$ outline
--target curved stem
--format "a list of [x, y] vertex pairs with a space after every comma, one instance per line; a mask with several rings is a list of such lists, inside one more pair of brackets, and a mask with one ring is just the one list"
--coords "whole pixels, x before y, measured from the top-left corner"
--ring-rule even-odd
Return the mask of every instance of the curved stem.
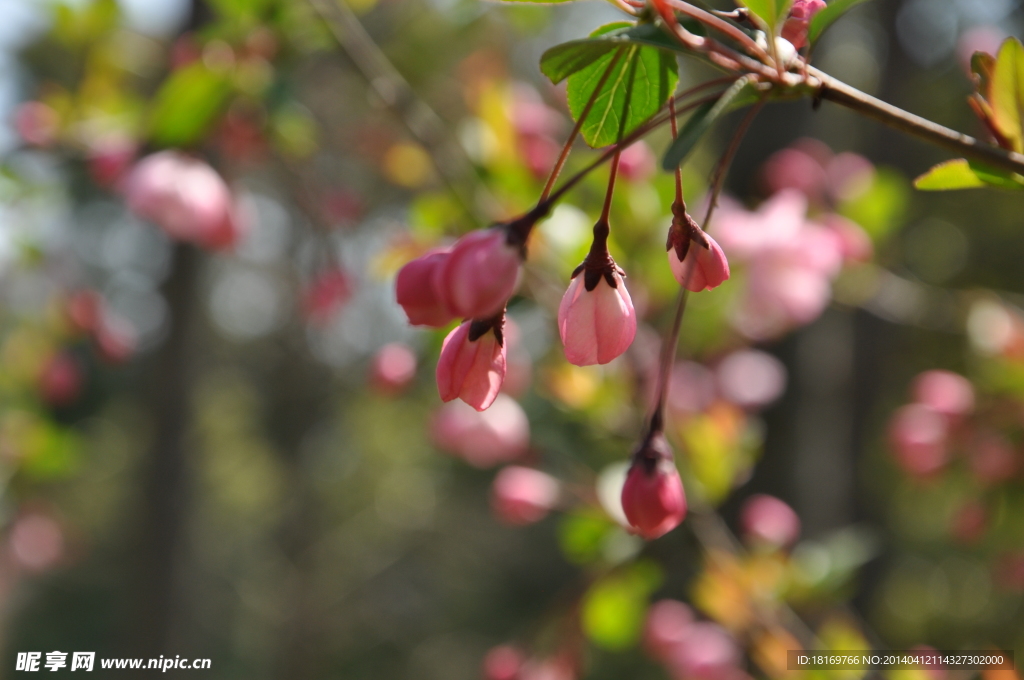
[[728, 148], [721, 158], [713, 176], [711, 187], [712, 191], [702, 228], [706, 231], [717, 205], [727, 171], [738, 150], [740, 143], [745, 136], [753, 120], [763, 107], [767, 100], [762, 96], [759, 100], [748, 112], [735, 132]]
[[623, 53], [620, 49], [613, 57], [597, 84], [591, 96], [582, 110], [551, 172], [539, 198], [539, 202], [546, 200], [550, 193], [571, 151], [572, 146], [580, 132], [583, 125], [603, 87]]
[[753, 54], [763, 59], [769, 56], [758, 44], [739, 28], [720, 18], [683, 0], [666, 0], [671, 7], [684, 14], [726, 35], [735, 40]]

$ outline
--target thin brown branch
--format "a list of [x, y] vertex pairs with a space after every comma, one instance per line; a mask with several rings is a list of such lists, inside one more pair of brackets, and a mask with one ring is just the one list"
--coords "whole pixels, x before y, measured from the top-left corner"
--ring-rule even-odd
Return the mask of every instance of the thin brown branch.
[[876, 120], [886, 125], [966, 157], [997, 168], [1024, 175], [1024, 155], [984, 144], [974, 138], [943, 126], [882, 101], [832, 77], [813, 67], [808, 67], [808, 74], [818, 82], [817, 87], [818, 96], [846, 107], [856, 112]]

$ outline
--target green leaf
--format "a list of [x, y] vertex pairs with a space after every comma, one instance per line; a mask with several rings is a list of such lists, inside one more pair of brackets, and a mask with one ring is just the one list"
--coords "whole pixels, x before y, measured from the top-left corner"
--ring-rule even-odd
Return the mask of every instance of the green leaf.
[[592, 64], [597, 60], [611, 51], [617, 49], [617, 43], [607, 40], [577, 40], [558, 45], [546, 51], [541, 57], [540, 68], [543, 74], [550, 79], [553, 84], [557, 84], [566, 78]]
[[708, 131], [717, 119], [729, 111], [755, 103], [760, 94], [755, 81], [749, 76], [738, 80], [715, 101], [704, 104], [694, 112], [680, 131], [677, 138], [668, 149], [662, 163], [663, 168], [670, 171], [679, 166]]
[[195, 142], [204, 135], [224, 106], [230, 92], [230, 81], [227, 73], [209, 70], [202, 62], [196, 62], [174, 72], [163, 84], [155, 97], [155, 103], [150, 113], [149, 126], [150, 137], [155, 144], [168, 146], [186, 146]]
[[902, 172], [886, 167], [878, 167], [872, 185], [862, 194], [853, 199], [840, 204], [840, 213], [860, 225], [872, 238], [875, 242], [881, 242], [895, 229], [904, 223], [905, 217], [911, 198], [911, 186]]
[[1017, 175], [976, 163], [969, 162], [965, 159], [958, 159], [939, 164], [914, 181], [914, 186], [921, 191], [939, 191], [978, 188], [989, 186], [1015, 190], [1024, 189], [1024, 179]]
[[[678, 78], [676, 62], [673, 55], [656, 48], [609, 37], [614, 49], [605, 51], [568, 77], [567, 97], [571, 114], [577, 121], [596, 91], [594, 103], [580, 130], [585, 140], [591, 147], [600, 147], [614, 143], [634, 130], [662, 107], [674, 91]], [[569, 63], [580, 64], [581, 60], [555, 62], [564, 65]]]
[[808, 44], [813, 45], [824, 31], [833, 23], [854, 6], [866, 0], [832, 0], [826, 7], [815, 14], [810, 23], [808, 31]]
[[742, 4], [761, 20], [763, 27], [773, 32], [778, 25], [788, 14], [792, 0], [739, 0]]
[[1021, 125], [1024, 120], [1024, 46], [1016, 38], [1008, 38], [1000, 48], [992, 74], [990, 98], [995, 124], [1005, 139], [1011, 143], [1013, 150], [1024, 153], [1024, 132]]
[[600, 580], [589, 589], [582, 599], [581, 622], [583, 631], [592, 642], [601, 647], [615, 651], [627, 649], [635, 644], [642, 628], [650, 594], [661, 584], [662, 572], [657, 566], [649, 562], [639, 562], [629, 568]]

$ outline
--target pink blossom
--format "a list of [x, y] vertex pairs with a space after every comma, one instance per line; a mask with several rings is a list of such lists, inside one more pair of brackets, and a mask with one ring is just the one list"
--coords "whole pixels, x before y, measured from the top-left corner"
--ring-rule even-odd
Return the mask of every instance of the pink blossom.
[[872, 162], [860, 154], [845, 152], [837, 155], [828, 162], [826, 170], [829, 192], [836, 201], [843, 202], [854, 200], [862, 195], [871, 188], [875, 177], [875, 168]]
[[948, 424], [943, 415], [928, 406], [920, 404], [912, 404], [901, 407], [894, 415], [889, 426], [889, 438], [898, 462], [907, 473], [917, 477], [929, 477], [940, 471], [947, 464], [949, 455], [947, 446]]
[[501, 326], [491, 322], [466, 321], [448, 334], [443, 343], [436, 371], [437, 384], [441, 398], [446, 402], [459, 398], [479, 411], [485, 410], [492, 404], [500, 389], [506, 373], [506, 351], [502, 336]]
[[777, 498], [762, 493], [749, 497], [741, 509], [740, 522], [744, 535], [755, 542], [774, 547], [783, 547], [793, 545], [799, 537], [801, 526], [800, 519], [789, 505]]
[[472, 232], [462, 237], [453, 246], [448, 256], [438, 265], [434, 275], [435, 294], [455, 317], [474, 319], [488, 318], [497, 314], [502, 310], [515, 289], [523, 256], [521, 248], [509, 243], [509, 234], [504, 227], [495, 227]]
[[665, 662], [671, 658], [675, 650], [689, 634], [694, 623], [694, 617], [693, 612], [689, 606], [676, 600], [665, 599], [654, 603], [647, 612], [643, 635], [644, 647], [653, 658]]
[[174, 238], [195, 243], [207, 248], [221, 249], [233, 246], [241, 236], [243, 227], [229, 189], [222, 178], [206, 163], [175, 151], [162, 151], [143, 158], [133, 167], [127, 179], [125, 188], [129, 207], [140, 217], [153, 221]]
[[413, 350], [403, 343], [388, 343], [378, 350], [371, 361], [370, 381], [377, 391], [387, 395], [397, 395], [404, 391], [415, 377], [417, 366], [417, 358]]
[[813, 200], [821, 199], [827, 181], [825, 169], [815, 156], [799, 148], [789, 147], [780, 150], [771, 155], [761, 168], [761, 176], [763, 184], [771, 194], [788, 189], [798, 191]]
[[501, 470], [495, 478], [492, 486], [491, 505], [497, 517], [508, 524], [519, 525], [531, 524], [541, 520], [554, 508], [559, 496], [559, 483], [555, 478], [539, 470], [518, 466], [510, 466]]
[[738, 667], [740, 660], [739, 648], [731, 635], [722, 627], [713, 623], [701, 621], [693, 624], [685, 638], [673, 649], [667, 665], [674, 680], [732, 680], [742, 677]]
[[792, 43], [795, 48], [799, 49], [806, 44], [809, 26], [814, 15], [826, 7], [824, 0], [794, 0], [789, 16], [783, 27], [782, 37]]
[[957, 419], [968, 414], [973, 411], [975, 399], [973, 386], [966, 378], [953, 372], [942, 370], [931, 370], [920, 374], [915, 378], [912, 388], [912, 393], [916, 402], [923, 404], [935, 411], [952, 419]]
[[719, 387], [723, 397], [737, 405], [749, 409], [759, 409], [775, 401], [785, 390], [787, 380], [786, 369], [779, 360], [763, 351], [752, 349], [745, 349], [734, 352], [721, 361], [716, 369]]
[[713, 403], [717, 395], [716, 384], [714, 374], [702, 364], [690, 361], [676, 362], [669, 379], [667, 405], [671, 413], [678, 415], [688, 415], [702, 412]]
[[714, 239], [705, 234], [704, 236], [708, 242], [709, 249], [696, 242], [691, 243], [682, 261], [678, 258], [678, 251], [674, 248], [670, 248], [668, 252], [669, 263], [674, 276], [678, 282], [692, 292], [699, 292], [713, 289], [720, 285], [730, 277], [730, 270], [728, 261], [722, 249]]
[[521, 669], [525, 661], [525, 657], [521, 650], [510, 645], [499, 645], [489, 650], [483, 661], [483, 672], [484, 680], [518, 680]]
[[588, 290], [586, 274], [577, 275], [571, 282], [560, 304], [558, 314], [558, 325], [567, 360], [574, 365], [583, 366], [608, 363], [626, 351], [635, 338], [637, 324], [636, 315], [632, 302], [620, 271], [616, 270], [597, 278], [596, 284]]
[[431, 433], [433, 441], [438, 448], [461, 458], [474, 467], [487, 468], [522, 457], [528, 450], [530, 435], [529, 422], [523, 410], [516, 401], [504, 394], [499, 394], [489, 409], [480, 412], [460, 401], [455, 401], [445, 404], [438, 412], [432, 422]]
[[454, 317], [445, 305], [434, 287], [434, 281], [441, 264], [448, 258], [448, 250], [434, 250], [421, 257], [414, 259], [401, 268], [396, 277], [395, 285], [397, 302], [404, 310], [410, 324], [440, 327], [447, 325]]
[[48, 405], [56, 407], [67, 406], [76, 400], [80, 394], [83, 382], [82, 370], [73, 356], [66, 352], [61, 352], [51, 357], [44, 366], [39, 378], [39, 388], [43, 399]]
[[9, 545], [16, 564], [30, 571], [39, 572], [53, 567], [63, 555], [65, 546], [64, 534], [59, 524], [50, 516], [37, 512], [28, 512], [15, 519], [9, 533]]
[[836, 240], [844, 263], [861, 263], [870, 261], [874, 253], [874, 248], [872, 240], [862, 227], [848, 219], [838, 215], [832, 214], [825, 217], [822, 225], [827, 229], [831, 230]]
[[646, 143], [640, 139], [627, 147], [620, 153], [618, 171], [620, 176], [629, 181], [636, 182], [643, 182], [648, 180], [655, 174], [657, 162], [654, 154]]
[[622, 508], [630, 524], [637, 534], [649, 540], [655, 539], [669, 532], [681, 523], [687, 511], [687, 505], [683, 486], [667, 443], [662, 434], [658, 433], [650, 437], [634, 456], [621, 495]]
[[137, 150], [137, 145], [133, 140], [117, 135], [111, 135], [93, 141], [90, 145], [88, 160], [88, 167], [90, 175], [95, 183], [102, 187], [115, 187], [125, 175], [134, 161]]

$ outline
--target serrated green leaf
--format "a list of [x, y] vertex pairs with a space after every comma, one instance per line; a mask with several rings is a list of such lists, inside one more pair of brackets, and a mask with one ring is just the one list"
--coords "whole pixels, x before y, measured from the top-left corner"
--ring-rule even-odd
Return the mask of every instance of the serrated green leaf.
[[939, 164], [914, 181], [915, 188], [924, 191], [940, 191], [979, 188], [988, 186], [1014, 190], [1024, 190], [1024, 179], [1017, 175], [976, 163], [969, 162], [965, 159], [958, 159]]
[[832, 0], [826, 7], [815, 14], [810, 23], [808, 31], [808, 43], [813, 45], [824, 31], [833, 23], [854, 6], [866, 0]]
[[209, 70], [202, 62], [196, 62], [174, 72], [163, 84], [155, 97], [155, 102], [149, 117], [149, 131], [152, 141], [158, 145], [171, 146], [190, 145], [203, 136], [225, 104], [230, 92], [230, 82], [226, 73]]
[[773, 32], [780, 22], [787, 16], [792, 0], [739, 0], [742, 4], [761, 20], [764, 28]]
[[673, 170], [681, 164], [714, 123], [718, 119], [727, 112], [756, 102], [760, 94], [755, 82], [749, 78], [742, 78], [738, 80], [715, 101], [704, 104], [691, 115], [666, 153], [662, 165], [665, 170]]
[[966, 159], [958, 159], [939, 164], [914, 180], [914, 185], [918, 190], [927, 191], [940, 191], [983, 187], [984, 183], [971, 169]]
[[994, 123], [1004, 138], [1011, 144], [1014, 151], [1024, 152], [1024, 132], [1021, 125], [1024, 120], [1024, 46], [1016, 38], [1008, 38], [1000, 48], [992, 74], [989, 101], [992, 107]]
[[614, 143], [634, 130], [662, 107], [674, 91], [678, 78], [675, 57], [659, 49], [622, 40], [614, 49], [606, 51], [585, 67], [573, 73], [568, 79], [567, 96], [571, 115], [577, 120], [595, 93], [594, 103], [581, 129], [584, 140], [592, 147], [600, 147]]

